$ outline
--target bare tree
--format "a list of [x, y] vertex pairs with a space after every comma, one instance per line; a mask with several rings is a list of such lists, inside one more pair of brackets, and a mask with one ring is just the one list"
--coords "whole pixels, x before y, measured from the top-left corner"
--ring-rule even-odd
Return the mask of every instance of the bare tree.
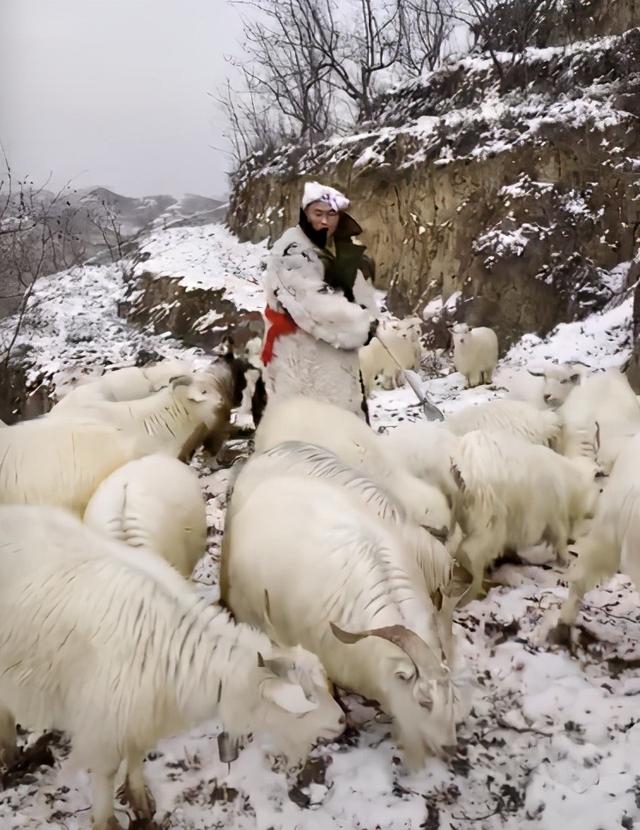
[[273, 105], [291, 126], [296, 137], [312, 143], [325, 135], [331, 124], [332, 104], [332, 90], [328, 78], [332, 66], [314, 45], [319, 35], [314, 29], [318, 21], [305, 15], [299, 0], [239, 0], [236, 5], [250, 5], [254, 14], [243, 22], [245, 60], [240, 64], [247, 87], [253, 91], [254, 96]]
[[115, 207], [104, 199], [100, 199], [100, 207], [88, 211], [87, 217], [91, 225], [96, 228], [101, 237], [113, 263], [123, 260], [125, 254], [124, 247], [124, 240], [121, 222], [119, 214]]
[[348, 4], [339, 5], [337, 0], [237, 0], [236, 5], [250, 8], [253, 17], [243, 22], [245, 60], [235, 65], [239, 70], [239, 86], [234, 90], [229, 81], [217, 100], [227, 117], [232, 152], [237, 161], [241, 161], [257, 149], [274, 149], [285, 141], [301, 141], [312, 144], [340, 126], [341, 114], [347, 112], [350, 120], [368, 120], [372, 117], [374, 99], [387, 72], [401, 66], [402, 45], [406, 32], [404, 21], [405, 0], [349, 0]]
[[39, 189], [28, 178], [16, 179], [3, 149], [4, 171], [0, 184], [0, 310], [17, 312], [16, 325], [3, 346], [0, 355], [6, 367], [18, 336], [37, 281], [43, 275], [67, 268], [83, 260], [86, 252], [85, 243], [77, 232], [74, 220], [77, 212], [68, 199], [71, 191], [68, 183], [54, 194], [46, 189], [47, 182]]
[[[297, 0], [304, 15], [313, 20], [315, 25], [310, 31], [315, 35], [312, 45], [331, 68], [330, 80], [333, 86], [353, 104], [357, 121], [368, 121], [373, 115], [373, 102], [379, 88], [378, 82], [383, 75], [399, 63], [404, 33], [404, 0], [353, 0], [350, 12], [333, 0]], [[343, 16], [338, 18], [338, 8]]]
[[[3, 150], [4, 172], [0, 181], [0, 314], [16, 313], [15, 324], [0, 345], [0, 368], [7, 370], [12, 352], [28, 312], [33, 308], [34, 294], [39, 279], [46, 275], [70, 268], [85, 261], [90, 248], [94, 254], [103, 244], [107, 249], [113, 262], [124, 259], [124, 243], [119, 217], [114, 207], [102, 199], [100, 208], [86, 207], [72, 198], [75, 194], [68, 182], [56, 192], [47, 191], [46, 184], [37, 188], [29, 178], [16, 179]], [[93, 227], [98, 233], [91, 233]]]
[[[557, 0], [467, 0], [467, 8], [458, 11], [457, 18], [468, 24], [475, 41], [475, 49], [489, 53], [499, 78], [504, 81], [513, 68], [522, 62], [526, 48], [530, 46], [545, 46], [551, 35], [558, 6]], [[499, 52], [509, 53], [509, 58], [505, 61], [500, 59]]]
[[412, 75], [420, 75], [427, 70], [434, 70], [445, 55], [445, 49], [455, 24], [454, 8], [451, 0], [404, 0], [404, 29], [399, 60], [403, 67]]
[[237, 166], [252, 154], [261, 152], [269, 156], [279, 147], [291, 141], [295, 141], [297, 137], [272, 101], [259, 92], [250, 74], [241, 70], [241, 80], [238, 87], [234, 88], [228, 79], [225, 87], [214, 99], [226, 117], [227, 125], [225, 136], [229, 142], [232, 156]]

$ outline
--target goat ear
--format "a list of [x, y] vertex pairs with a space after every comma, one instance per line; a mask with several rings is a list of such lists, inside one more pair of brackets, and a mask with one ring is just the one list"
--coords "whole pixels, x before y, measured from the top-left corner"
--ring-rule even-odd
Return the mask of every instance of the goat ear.
[[297, 684], [287, 682], [276, 678], [265, 680], [261, 685], [261, 697], [276, 705], [281, 709], [293, 715], [301, 715], [309, 712], [317, 708], [317, 704], [308, 700], [305, 696], [302, 687]]

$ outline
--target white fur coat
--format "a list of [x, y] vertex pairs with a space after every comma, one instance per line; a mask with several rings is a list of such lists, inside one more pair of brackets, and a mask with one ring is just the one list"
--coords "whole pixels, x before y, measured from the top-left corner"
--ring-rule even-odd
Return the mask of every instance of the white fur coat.
[[[316, 248], [300, 227], [296, 226], [287, 230], [273, 246], [266, 269], [265, 290], [268, 306], [279, 311], [286, 310], [298, 326], [296, 333], [280, 336], [275, 342], [272, 359], [264, 370], [265, 384], [269, 398], [286, 398], [301, 395], [329, 402], [363, 416], [358, 350], [366, 341], [371, 323], [378, 315], [373, 287], [359, 270], [353, 288], [354, 302], [348, 300], [340, 290], [335, 290], [324, 282], [324, 267]], [[265, 329], [270, 323], [265, 320]]]

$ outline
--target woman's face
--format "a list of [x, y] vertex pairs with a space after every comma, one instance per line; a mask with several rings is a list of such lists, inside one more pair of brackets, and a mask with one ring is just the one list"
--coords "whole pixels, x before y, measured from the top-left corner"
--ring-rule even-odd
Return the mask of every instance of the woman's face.
[[328, 206], [317, 200], [306, 207], [305, 214], [313, 229], [319, 231], [326, 229], [330, 238], [335, 231], [339, 220], [339, 213]]

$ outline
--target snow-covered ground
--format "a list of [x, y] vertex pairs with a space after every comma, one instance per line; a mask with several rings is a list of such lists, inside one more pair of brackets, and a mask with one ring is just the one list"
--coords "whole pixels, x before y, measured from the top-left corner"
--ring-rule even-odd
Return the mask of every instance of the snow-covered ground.
[[[574, 653], [548, 646], [543, 635], [567, 589], [559, 569], [543, 562], [537, 565], [501, 567], [494, 576], [503, 585], [457, 612], [456, 620], [474, 689], [473, 710], [459, 730], [458, 754], [448, 763], [432, 759], [421, 773], [407, 775], [385, 724], [375, 709], [352, 697], [347, 699], [360, 729], [334, 744], [316, 749], [304, 770], [285, 771], [257, 741], [247, 745], [229, 771], [218, 759], [215, 739], [220, 725], [213, 721], [162, 743], [148, 757], [145, 771], [158, 803], [157, 827], [179, 830], [220, 828], [274, 830], [462, 830], [467, 827], [554, 830], [610, 830], [635, 827], [640, 820], [640, 780], [635, 761], [640, 750], [640, 717], [635, 698], [639, 693], [640, 598], [622, 575], [587, 596]], [[118, 269], [98, 266], [72, 270], [41, 281], [19, 342], [35, 360], [34, 374], [65, 383], [80, 369], [127, 364], [142, 347], [166, 355], [187, 354], [177, 341], [131, 329], [115, 313], [124, 286]], [[528, 335], [502, 360], [493, 386], [463, 391], [461, 376], [453, 372], [428, 382], [432, 398], [446, 411], [508, 393], [504, 386], [530, 397], [537, 390], [525, 367], [552, 359], [581, 359], [596, 366], [620, 365], [630, 350], [631, 298], [618, 306], [578, 323], [561, 326], [545, 340]], [[0, 796], [1, 830], [48, 828], [83, 830], [89, 828], [90, 787], [87, 774], [69, 769], [65, 742], [55, 737], [36, 765], [10, 781]], [[150, 240], [147, 266], [170, 262], [171, 272], [219, 286], [228, 270], [243, 292], [253, 291], [260, 250], [235, 244], [232, 238], [203, 226], [197, 236], [212, 248], [204, 263], [182, 229]], [[209, 468], [203, 459], [196, 460], [208, 501], [210, 549], [193, 576], [212, 599], [217, 596], [217, 559], [224, 515], [227, 470]], [[373, 415], [378, 428], [419, 416], [409, 389], [374, 394]], [[26, 734], [22, 741], [32, 745], [39, 736]], [[128, 826], [124, 811], [118, 812], [121, 823]]]

